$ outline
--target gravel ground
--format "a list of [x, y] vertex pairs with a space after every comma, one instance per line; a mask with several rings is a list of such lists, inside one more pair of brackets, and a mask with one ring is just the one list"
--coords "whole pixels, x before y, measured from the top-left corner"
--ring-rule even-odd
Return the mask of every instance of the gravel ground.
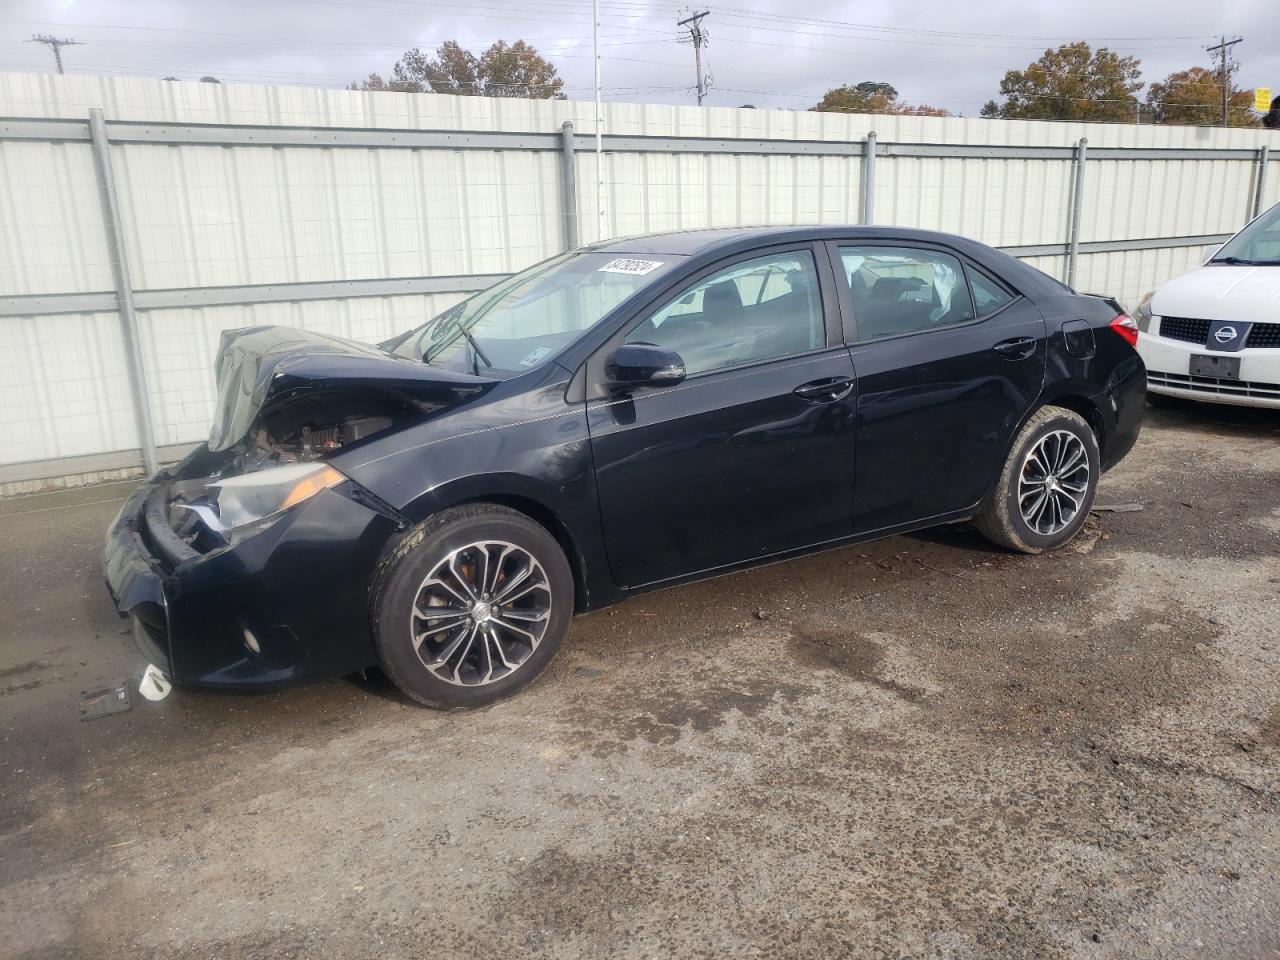
[[129, 486], [114, 485], [0, 502], [0, 924], [8, 957], [1029, 957], [1280, 957], [1280, 416], [1205, 406], [1151, 414], [1137, 450], [1104, 480], [1098, 503], [1142, 502], [1142, 512], [1102, 513], [1067, 550], [1030, 559], [994, 551], [964, 526], [867, 544], [643, 597], [576, 621], [562, 654], [539, 683], [512, 701], [473, 713], [444, 715], [410, 707], [376, 676], [257, 696], [185, 692], [89, 723], [78, 720], [80, 691], [136, 672], [137, 656], [98, 579], [101, 535]]

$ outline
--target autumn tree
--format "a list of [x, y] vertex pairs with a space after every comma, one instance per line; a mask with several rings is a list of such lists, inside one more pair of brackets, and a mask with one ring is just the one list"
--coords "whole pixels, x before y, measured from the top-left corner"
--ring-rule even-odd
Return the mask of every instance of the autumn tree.
[[449, 40], [439, 46], [432, 57], [417, 48], [410, 49], [395, 63], [390, 82], [375, 73], [359, 83], [350, 85], [349, 89], [447, 93], [456, 95], [531, 98], [538, 99], [563, 98], [563, 83], [554, 66], [538, 54], [535, 48], [521, 40], [509, 45], [500, 39], [478, 56], [465, 49], [457, 41]]
[[500, 39], [490, 46], [478, 59], [478, 74], [486, 96], [515, 97], [542, 99], [563, 99], [563, 80], [558, 77], [555, 67], [539, 55], [533, 47], [520, 40], [509, 46]]
[[810, 109], [820, 112], [836, 112], [936, 116], [951, 116], [949, 112], [941, 108], [924, 105], [908, 105], [899, 99], [898, 91], [890, 84], [882, 82], [864, 81], [854, 85], [846, 85], [828, 90], [820, 102]]
[[1140, 61], [1133, 57], [1123, 57], [1104, 47], [1093, 51], [1087, 42], [1075, 42], [1047, 51], [1025, 69], [1007, 71], [999, 87], [1005, 102], [990, 101], [982, 108], [981, 116], [991, 118], [1128, 122], [1135, 118], [1138, 90], [1142, 87]]
[[[1186, 70], [1171, 73], [1162, 81], [1152, 83], [1147, 91], [1146, 104], [1153, 122], [1162, 124], [1217, 125], [1221, 122], [1222, 100], [1222, 85], [1220, 76], [1217, 72], [1201, 67], [1192, 67]], [[1252, 91], [1233, 88], [1228, 101], [1228, 125], [1242, 127], [1257, 126], [1259, 122], [1251, 111], [1253, 100]]]

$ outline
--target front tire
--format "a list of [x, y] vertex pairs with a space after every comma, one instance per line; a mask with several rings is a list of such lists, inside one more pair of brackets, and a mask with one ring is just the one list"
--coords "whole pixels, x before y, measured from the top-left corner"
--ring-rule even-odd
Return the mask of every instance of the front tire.
[[533, 681], [548, 664], [566, 637], [574, 606], [574, 587], [570, 567], [560, 546], [545, 528], [517, 511], [491, 504], [470, 504], [443, 511], [413, 530], [383, 561], [375, 578], [372, 597], [372, 625], [381, 668], [406, 696], [428, 707], [451, 710], [482, 706], [510, 696]]
[[1100, 473], [1100, 459], [1097, 440], [1089, 424], [1078, 414], [1063, 407], [1047, 406], [1037, 411], [1017, 434], [994, 490], [986, 498], [975, 520], [978, 530], [995, 544], [1032, 555], [1060, 547], [1072, 539], [1085, 523], [1093, 502]]

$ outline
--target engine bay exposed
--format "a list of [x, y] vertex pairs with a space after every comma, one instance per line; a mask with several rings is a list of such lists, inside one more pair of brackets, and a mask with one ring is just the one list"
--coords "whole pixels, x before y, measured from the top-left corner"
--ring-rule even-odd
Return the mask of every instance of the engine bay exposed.
[[163, 520], [180, 539], [201, 555], [231, 542], [232, 534], [222, 516], [218, 500], [225, 482], [282, 467], [321, 463], [337, 452], [379, 434], [411, 415], [423, 413], [421, 404], [388, 393], [322, 392], [301, 391], [295, 396], [281, 398], [263, 410], [242, 439], [226, 451], [201, 450], [186, 462], [169, 485], [162, 510]]

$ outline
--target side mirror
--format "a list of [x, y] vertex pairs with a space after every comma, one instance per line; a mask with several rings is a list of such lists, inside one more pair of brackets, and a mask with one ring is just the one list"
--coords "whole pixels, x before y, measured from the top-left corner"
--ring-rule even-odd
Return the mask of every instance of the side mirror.
[[686, 373], [683, 359], [674, 351], [654, 345], [637, 343], [620, 345], [607, 360], [606, 373], [613, 385], [620, 387], [643, 386], [673, 386], [685, 380]]

